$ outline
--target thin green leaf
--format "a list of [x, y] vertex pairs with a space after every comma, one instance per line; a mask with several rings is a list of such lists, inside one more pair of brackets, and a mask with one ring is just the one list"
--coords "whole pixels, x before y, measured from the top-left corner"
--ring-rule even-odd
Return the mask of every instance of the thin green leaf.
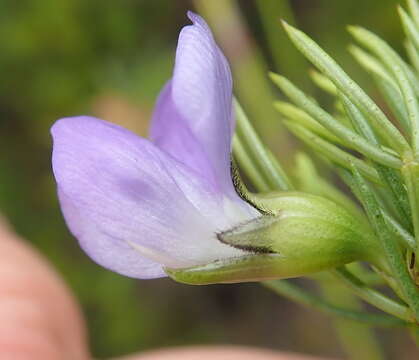
[[344, 71], [333, 59], [310, 38], [306, 34], [283, 22], [285, 29], [293, 42], [306, 58], [310, 61], [335, 84], [335, 86], [347, 96], [356, 106], [360, 108], [373, 123], [375, 128], [382, 136], [398, 153], [403, 153], [410, 148], [403, 136], [385, 115], [382, 111], [373, 101]]
[[319, 137], [309, 130], [299, 125], [286, 120], [283, 121], [286, 126], [293, 134], [318, 153], [330, 161], [343, 167], [349, 169], [350, 165], [350, 162], [354, 162], [359, 168], [362, 173], [370, 180], [378, 184], [382, 183], [375, 169], [362, 160], [355, 157], [342, 150], [335, 145]]
[[355, 164], [351, 164], [352, 166], [353, 184], [360, 196], [360, 199], [369, 219], [375, 230], [376, 234], [380, 240], [393, 276], [396, 280], [406, 300], [415, 316], [416, 320], [419, 320], [419, 290], [412, 280], [409, 273], [400, 248], [392, 235], [388, 230], [388, 225], [386, 221], [375, 197]]
[[401, 126], [407, 134], [410, 133], [410, 129], [411, 127], [409, 118], [406, 109], [404, 105], [403, 99], [398, 87], [394, 87], [391, 83], [382, 78], [372, 75], [378, 88], [384, 99]]
[[389, 316], [377, 314], [373, 314], [346, 309], [329, 303], [320, 297], [312, 294], [289, 282], [291, 281], [281, 280], [264, 281], [262, 284], [276, 293], [286, 297], [302, 305], [317, 309], [331, 315], [340, 316], [345, 318], [378, 326], [406, 326], [408, 323], [400, 319]]
[[390, 107], [393, 113], [399, 121], [403, 128], [408, 132], [410, 129], [410, 124], [406, 110], [403, 104], [403, 100], [397, 83], [393, 77], [377, 59], [360, 48], [354, 45], [350, 45], [348, 49], [357, 62], [366, 70], [371, 73], [376, 84], [379, 90]]
[[417, 27], [419, 27], [419, 6], [417, 0], [407, 0], [409, 11]]
[[398, 9], [399, 13], [405, 33], [407, 38], [410, 40], [417, 50], [419, 49], [419, 32], [417, 29], [416, 25], [410, 17], [401, 6], [398, 6]]
[[[276, 159], [268, 154], [269, 153], [261, 141], [240, 105], [235, 99], [234, 104], [237, 121], [237, 133], [242, 141], [245, 148], [254, 162], [261, 172], [266, 181], [269, 185], [271, 190], [287, 190], [292, 188], [291, 184], [288, 178], [285, 177], [285, 173]], [[277, 170], [281, 168], [281, 172]]]
[[335, 119], [328, 113], [312, 101], [299, 89], [283, 76], [271, 73], [270, 76], [273, 81], [294, 103], [300, 107], [326, 128], [341, 139], [347, 147], [358, 151], [367, 157], [372, 159], [384, 165], [395, 168], [400, 168], [402, 164], [399, 159], [383, 151], [378, 147], [365, 140], [365, 139], [343, 125]]
[[293, 190], [294, 186], [285, 171], [282, 167], [278, 161], [276, 156], [273, 154], [271, 150], [267, 149], [267, 153], [268, 157], [269, 158], [274, 169], [283, 182], [281, 190], [285, 191], [288, 190]]
[[415, 250], [416, 242], [415, 243], [415, 238], [401, 225], [392, 217], [390, 215], [383, 211], [383, 215], [388, 225], [389, 231], [390, 231], [399, 239], [401, 244], [405, 247], [413, 251]]
[[376, 164], [375, 167], [380, 177], [386, 185], [389, 190], [388, 194], [392, 203], [396, 207], [397, 213], [397, 218], [401, 221], [404, 226], [410, 230], [412, 229], [411, 212], [409, 200], [406, 188], [398, 172], [394, 171], [395, 170], [383, 166], [379, 164]]
[[369, 54], [359, 47], [354, 45], [349, 45], [348, 50], [361, 66], [369, 72], [378, 76], [384, 79], [397, 89], [399, 88], [391, 73], [389, 73], [381, 63], [373, 56]]
[[[415, 239], [414, 238], [409, 231], [408, 231], [396, 220], [388, 213], [384, 209], [380, 203], [380, 205], [383, 215], [383, 216], [387, 223], [389, 232], [391, 232], [399, 242], [401, 246], [402, 246], [408, 249], [414, 249], [416, 245]], [[359, 190], [354, 184], [352, 176], [347, 170], [342, 169], [339, 174], [344, 182], [351, 190], [358, 200], [362, 203], [362, 195]]]
[[[416, 82], [415, 75], [410, 75], [406, 65], [400, 57], [386, 42], [373, 33], [363, 28], [351, 26], [349, 30], [356, 40], [362, 44], [375, 54], [392, 73], [398, 84], [401, 91], [405, 106], [409, 117], [412, 137], [412, 143], [415, 153], [419, 154], [419, 110], [416, 95], [413, 87]], [[404, 156], [410, 151], [406, 151]]]
[[366, 119], [363, 115], [358, 109], [344, 94], [339, 91], [338, 96], [340, 99], [343, 106], [345, 112], [347, 116], [358, 133], [371, 143], [377, 146], [380, 146], [374, 131], [371, 127]]
[[258, 170], [254, 165], [247, 152], [240, 138], [236, 134], [233, 138], [233, 154], [239, 165], [249, 179], [252, 184], [258, 191], [263, 192], [268, 192], [270, 189], [264, 178], [260, 174]]
[[355, 276], [345, 267], [341, 267], [332, 271], [333, 274], [338, 277], [341, 282], [347, 286], [358, 296], [370, 304], [381, 310], [406, 321], [411, 322], [415, 322], [414, 317], [410, 309], [404, 305], [391, 299], [385, 295], [367, 286]]
[[281, 101], [276, 101], [274, 104], [275, 109], [279, 111], [282, 115], [288, 119], [293, 121], [303, 126], [312, 131], [316, 134], [334, 143], [342, 144], [341, 140], [334, 135], [328, 130], [323, 126], [321, 125], [309, 115], [304, 111], [290, 103]]
[[416, 250], [419, 250], [419, 185], [419, 163], [415, 161], [410, 161], [405, 164], [402, 169], [402, 172], [406, 186], [409, 197], [411, 208], [412, 215], [415, 234], [416, 246]]
[[295, 172], [295, 176], [298, 182], [298, 190], [325, 197], [344, 207], [363, 222], [366, 223], [365, 217], [356, 204], [348, 196], [318, 173], [314, 164], [310, 157], [304, 153], [300, 152], [296, 155], [295, 164], [296, 162]]
[[[409, 220], [411, 217], [410, 206], [406, 190], [397, 171], [377, 163], [373, 161], [373, 164], [377, 171], [380, 177], [391, 191], [389, 193], [391, 201], [396, 207], [399, 217], [407, 227], [411, 228], [411, 224]], [[339, 92], [339, 96], [347, 114], [349, 119], [351, 119], [354, 127], [358, 132], [362, 136], [371, 143], [379, 146], [379, 142], [373, 130], [363, 115], [351, 101], [343, 94]]]
[[419, 55], [418, 51], [413, 45], [410, 41], [406, 40], [404, 44], [408, 57], [416, 72], [417, 73], [419, 73]]
[[330, 94], [335, 96], [336, 94], [336, 87], [331, 80], [319, 72], [313, 69], [309, 70], [309, 75], [313, 82], [321, 89]]
[[[345, 265], [347, 266], [345, 267], [360, 280], [365, 284], [372, 287], [375, 286], [385, 285], [385, 279], [382, 278], [377, 272], [367, 269], [363, 264], [356, 262]], [[365, 215], [363, 214], [363, 215], [365, 219]]]

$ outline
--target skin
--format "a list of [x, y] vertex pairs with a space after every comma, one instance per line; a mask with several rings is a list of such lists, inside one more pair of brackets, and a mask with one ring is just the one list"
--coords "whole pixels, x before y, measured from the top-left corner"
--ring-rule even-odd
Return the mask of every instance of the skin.
[[[0, 360], [91, 360], [87, 345], [87, 337], [85, 325], [78, 305], [68, 288], [54, 270], [40, 254], [28, 244], [17, 236], [8, 226], [0, 217]], [[316, 360], [315, 358], [244, 347], [219, 346], [221, 347], [196, 347], [162, 350], [124, 357], [118, 360], [191, 360], [195, 359], [206, 360], [215, 359], [234, 360]]]

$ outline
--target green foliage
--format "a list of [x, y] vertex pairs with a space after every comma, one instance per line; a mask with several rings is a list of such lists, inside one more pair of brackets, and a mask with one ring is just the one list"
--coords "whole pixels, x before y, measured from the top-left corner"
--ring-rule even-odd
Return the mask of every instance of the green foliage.
[[[371, 230], [375, 233], [381, 244], [376, 254], [381, 260], [379, 265], [372, 263], [373, 267], [399, 298], [397, 303], [366, 284], [346, 268], [336, 269], [335, 273], [348, 288], [362, 299], [381, 310], [408, 322], [417, 323], [419, 319], [418, 263], [415, 259], [415, 254], [419, 249], [419, 118], [418, 90], [419, 86], [417, 69], [419, 54], [418, 3], [413, 0], [408, 2], [410, 15], [399, 6], [399, 12], [406, 37], [407, 50], [411, 64], [404, 61], [400, 55], [378, 36], [359, 26], [349, 26], [349, 31], [358, 43], [365, 47], [369, 52], [352, 45], [350, 51], [358, 61], [372, 76], [381, 93], [389, 102], [388, 106], [393, 112], [391, 119], [342, 68], [332, 57], [303, 32], [283, 22], [285, 30], [296, 47], [318, 70], [310, 73], [315, 84], [334, 98], [335, 105], [334, 114], [328, 112], [316, 101], [295, 86], [291, 81], [277, 74], [270, 74], [272, 80], [289, 99], [293, 103], [277, 102], [274, 107], [282, 114], [284, 124], [316, 154], [327, 161], [331, 170], [340, 175], [363, 207]], [[300, 157], [303, 172], [298, 174], [300, 188], [330, 198], [327, 193], [335, 194], [337, 202], [349, 203], [337, 190], [331, 190], [331, 185], [320, 177], [308, 162]], [[268, 283], [277, 291], [287, 293], [287, 287], [278, 283]], [[293, 298], [294, 290], [289, 289], [289, 296]], [[318, 186], [306, 185], [317, 181]], [[303, 175], [308, 177], [301, 182]]]

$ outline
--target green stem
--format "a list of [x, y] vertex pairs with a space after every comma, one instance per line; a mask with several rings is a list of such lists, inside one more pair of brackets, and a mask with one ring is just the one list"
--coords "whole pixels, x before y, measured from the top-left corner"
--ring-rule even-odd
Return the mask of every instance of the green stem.
[[348, 319], [377, 326], [382, 326], [386, 327], [391, 326], [408, 326], [405, 321], [386, 315], [373, 314], [352, 310], [348, 310], [344, 308], [331, 304], [320, 297], [307, 292], [297, 286], [292, 284], [288, 281], [284, 280], [274, 280], [262, 282], [262, 285], [270, 289], [276, 293], [286, 297], [304, 306], [311, 307], [328, 314], [342, 317]]

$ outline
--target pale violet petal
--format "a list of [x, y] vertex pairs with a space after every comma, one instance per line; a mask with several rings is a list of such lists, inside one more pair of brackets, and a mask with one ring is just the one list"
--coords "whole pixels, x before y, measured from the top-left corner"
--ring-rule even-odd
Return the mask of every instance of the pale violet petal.
[[194, 24], [183, 28], [179, 37], [173, 78], [164, 88], [157, 103], [151, 127], [151, 138], [158, 146], [189, 166], [211, 182], [219, 192], [230, 194], [234, 192], [230, 171], [230, 159], [232, 132], [234, 127], [232, 113], [232, 84], [231, 73], [227, 61], [215, 42], [210, 30], [203, 19], [192, 13], [187, 13]]
[[229, 226], [230, 221], [222, 224], [218, 218], [225, 218], [219, 200], [212, 197], [203, 179], [151, 143], [120, 127], [92, 117], [76, 117], [58, 120], [52, 129], [54, 142], [53, 153], [53, 167], [58, 187], [63, 212], [71, 231], [78, 239], [88, 255], [103, 266], [129, 276], [144, 278], [162, 276], [161, 266], [178, 267], [190, 266], [242, 254], [237, 250], [216, 241], [215, 232], [219, 227]]

